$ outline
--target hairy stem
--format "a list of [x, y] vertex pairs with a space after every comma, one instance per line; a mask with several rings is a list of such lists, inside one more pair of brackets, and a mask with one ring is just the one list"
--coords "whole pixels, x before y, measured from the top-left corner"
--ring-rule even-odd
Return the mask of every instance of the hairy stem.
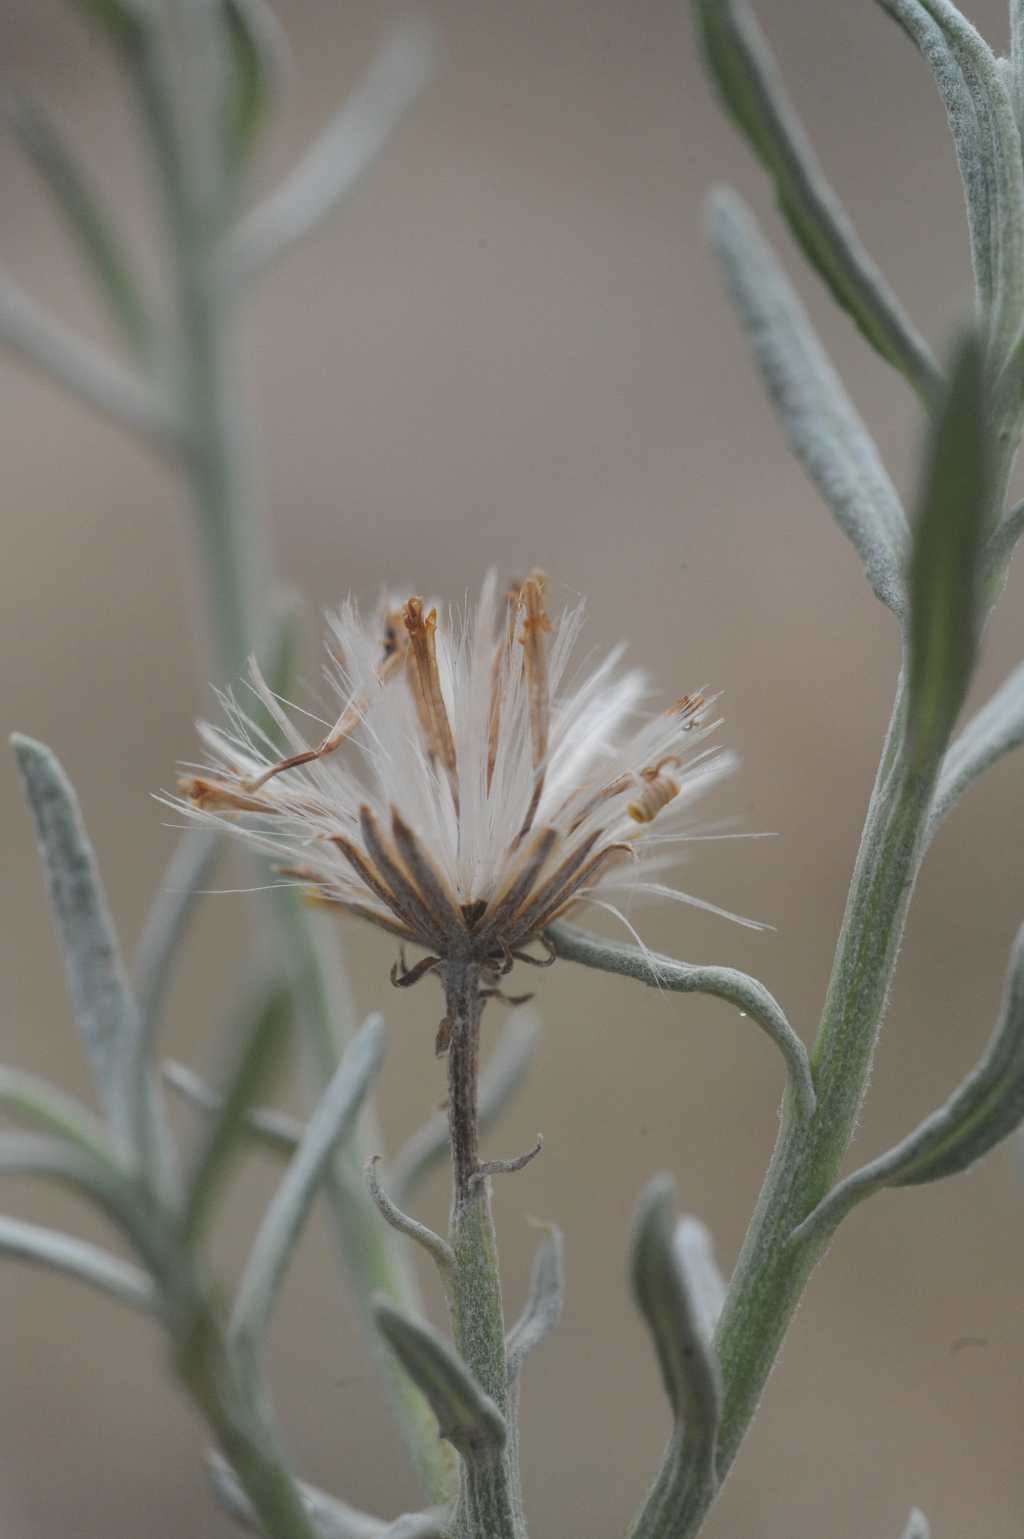
[[[477, 1089], [480, 1023], [484, 1002], [479, 991], [479, 971], [475, 963], [455, 961], [446, 964], [443, 975], [451, 1036], [448, 1057], [448, 1110], [453, 1168], [453, 1193], [449, 1240], [456, 1259], [449, 1293], [455, 1344], [477, 1381], [508, 1421], [511, 1412], [497, 1250], [488, 1179], [479, 1172], [477, 1112]], [[461, 1459], [459, 1493], [450, 1531], [454, 1539], [523, 1539], [514, 1436], [503, 1450], [481, 1459]]]
[[[863, 834], [820, 1027], [811, 1058], [818, 1107], [806, 1123], [792, 1117], [788, 1090], [783, 1123], [762, 1192], [739, 1258], [715, 1340], [725, 1389], [717, 1449], [719, 1486], [729, 1470], [752, 1419], [807, 1280], [829, 1241], [816, 1238], [801, 1246], [792, 1242], [793, 1231], [832, 1186], [851, 1137], [866, 1085], [906, 916], [925, 844], [925, 827], [938, 767], [937, 757], [911, 775], [899, 755], [904, 713], [902, 688], [897, 698]], [[715, 1494], [705, 1482], [694, 1479], [691, 1487], [677, 1492], [675, 1539], [697, 1533]]]

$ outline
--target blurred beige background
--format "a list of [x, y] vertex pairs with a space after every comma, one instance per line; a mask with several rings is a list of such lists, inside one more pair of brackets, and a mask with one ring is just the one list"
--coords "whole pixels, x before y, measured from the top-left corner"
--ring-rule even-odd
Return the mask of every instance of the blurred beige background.
[[[683, 880], [696, 894], [778, 927], [759, 935], [687, 909], [643, 915], [644, 938], [677, 956], [746, 967], [764, 980], [811, 1039], [897, 669], [896, 629], [781, 441], [701, 236], [701, 198], [714, 179], [734, 180], [764, 215], [901, 487], [910, 488], [922, 421], [906, 391], [801, 270], [749, 156], [710, 98], [683, 0], [434, 0], [444, 59], [423, 106], [344, 215], [262, 285], [251, 311], [251, 340], [281, 568], [320, 606], [388, 582], [461, 597], [488, 569], [548, 568], [554, 597], [588, 595], [590, 646], [625, 638], [668, 693], [713, 686], [743, 766], [706, 807], [776, 839], [701, 844]], [[531, 1532], [599, 1538], [621, 1534], [658, 1460], [669, 1421], [653, 1357], [624, 1285], [624, 1237], [634, 1196], [655, 1169], [675, 1171], [682, 1204], [711, 1224], [724, 1268], [734, 1261], [773, 1140], [783, 1075], [770, 1046], [723, 1004], [658, 995], [563, 964], [539, 977], [547, 1040], [531, 1084], [489, 1145], [508, 1154], [544, 1131], [544, 1156], [498, 1192], [508, 1310], [519, 1311], [534, 1241], [524, 1215], [555, 1219], [566, 1229], [568, 1313], [525, 1372], [523, 1448]], [[1005, 1149], [943, 1187], [881, 1196], [851, 1217], [811, 1285], [752, 1434], [706, 1532], [717, 1539], [896, 1539], [912, 1502], [925, 1508], [937, 1539], [998, 1539], [1021, 1532], [1024, 1402], [1024, 1197]], [[170, 785], [210, 695], [201, 688], [181, 490], [161, 464], [25, 367], [0, 361], [1, 723], [53, 743], [76, 782], [126, 944], [131, 944], [174, 837], [151, 793]], [[0, 1266], [0, 1539], [227, 1534], [197, 1471], [203, 1434], [161, 1372], [160, 1343], [145, 1325], [68, 1283], [8, 1263]], [[926, 67], [870, 0], [761, 0], [759, 9], [828, 169], [871, 248], [925, 330], [940, 344], [970, 291], [961, 194], [941, 108]], [[1009, 942], [1023, 914], [1020, 757], [971, 792], [932, 850], [914, 905], [856, 1158], [878, 1152], [942, 1099], [975, 1058], [995, 1016]], [[393, 1514], [417, 1499], [367, 1371], [318, 1218], [291, 1277], [274, 1337], [274, 1381], [304, 1474], [358, 1504]], [[2, 759], [2, 1056], [87, 1094], [26, 815]], [[145, 218], [145, 187], [130, 149], [130, 118], [99, 46], [54, 0], [0, 0], [0, 71], [64, 110], [135, 222]], [[267, 175], [282, 168], [358, 75], [389, 12], [363, 0], [280, 0], [295, 52], [294, 89], [268, 146]], [[381, 1104], [392, 1147], [438, 1099], [433, 983], [401, 998], [387, 989], [388, 941], [341, 925], [364, 1009], [382, 1002], [394, 1029]], [[87, 331], [102, 333], [49, 208], [8, 141], [0, 145], [0, 254], [22, 281]], [[208, 898], [167, 1025], [170, 1047], [209, 1068], [218, 983], [244, 921], [244, 898]], [[978, 699], [1017, 661], [1024, 644], [1019, 570], [987, 642]], [[242, 1184], [222, 1262], [229, 1277], [272, 1175], [262, 1168]], [[14, 1185], [0, 1199], [12, 1211], [99, 1232], [61, 1198]], [[1005, 45], [1003, 0], [972, 0], [971, 19]], [[421, 1212], [442, 1222], [445, 1182], [436, 1179]]]

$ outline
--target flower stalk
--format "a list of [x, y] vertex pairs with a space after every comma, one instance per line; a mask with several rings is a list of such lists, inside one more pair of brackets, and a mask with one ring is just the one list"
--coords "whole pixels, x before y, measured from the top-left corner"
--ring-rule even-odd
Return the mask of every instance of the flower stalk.
[[[455, 1260], [448, 1291], [455, 1344], [482, 1389], [493, 1400], [507, 1421], [510, 1412], [504, 1323], [495, 1230], [492, 1215], [488, 1176], [481, 1173], [478, 1149], [477, 1098], [480, 1023], [486, 1000], [482, 997], [480, 970], [475, 962], [447, 963], [443, 975], [450, 1042], [448, 1049], [448, 1112], [452, 1158], [452, 1204], [449, 1239]], [[524, 1531], [517, 1527], [514, 1494], [519, 1484], [518, 1470], [510, 1467], [514, 1440], [482, 1461], [462, 1461], [459, 1493], [451, 1529], [453, 1539], [474, 1539], [485, 1534], [501, 1539], [520, 1539]]]

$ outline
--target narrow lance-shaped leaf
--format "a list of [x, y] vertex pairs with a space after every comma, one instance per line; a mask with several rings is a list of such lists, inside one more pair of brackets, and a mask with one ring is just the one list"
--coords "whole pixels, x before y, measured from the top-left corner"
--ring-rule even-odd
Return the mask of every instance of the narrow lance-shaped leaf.
[[558, 956], [590, 967], [630, 977], [661, 990], [707, 994], [732, 1003], [760, 1027], [777, 1046], [786, 1063], [796, 1108], [801, 1117], [810, 1118], [815, 1109], [815, 1094], [806, 1050], [772, 995], [759, 981], [730, 968], [693, 966], [630, 945], [602, 940], [563, 920], [548, 926], [546, 933]]
[[1009, 61], [1011, 81], [1011, 91], [1019, 128], [1024, 134], [1024, 0], [1010, 0], [1010, 34], [1011, 40]]
[[153, 1280], [148, 1273], [93, 1244], [68, 1235], [0, 1214], [0, 1256], [24, 1261], [58, 1271], [84, 1282], [146, 1314], [156, 1314], [159, 1309], [159, 1297]]
[[119, 1175], [117, 1154], [112, 1146], [106, 1129], [93, 1112], [72, 1097], [35, 1075], [0, 1065], [0, 1109], [44, 1131], [54, 1135], [111, 1168]]
[[1019, 134], [1009, 93], [990, 49], [967, 19], [947, 0], [877, 0], [918, 46], [931, 68], [947, 111], [965, 192], [981, 323], [986, 327], [995, 372], [1002, 365], [1018, 334], [1024, 297], [1024, 175]]
[[710, 232], [768, 391], [782, 419], [791, 448], [864, 563], [867, 578], [876, 596], [902, 619], [906, 606], [903, 568], [909, 537], [900, 502], [875, 448], [816, 335], [798, 297], [749, 210], [734, 191], [719, 188], [710, 201]]
[[1024, 1122], [1024, 925], [1015, 940], [1007, 976], [1001, 1013], [983, 1058], [944, 1105], [890, 1151], [839, 1182], [796, 1231], [794, 1239], [815, 1241], [830, 1235], [844, 1216], [858, 1203], [882, 1188], [927, 1183], [965, 1170]]
[[992, 606], [1002, 590], [1011, 556], [1024, 530], [1024, 500], [1010, 508], [1002, 517], [987, 539], [984, 554], [984, 577], [988, 607]]
[[[508, 1020], [480, 1077], [478, 1092], [478, 1130], [482, 1133], [494, 1123], [519, 1090], [531, 1067], [540, 1039], [540, 1017], [533, 1009], [525, 1008], [515, 1011]], [[449, 1128], [446, 1112], [431, 1117], [402, 1147], [389, 1168], [388, 1187], [396, 1202], [401, 1204], [430, 1171], [447, 1153], [449, 1146]]]
[[221, 12], [228, 37], [231, 71], [224, 111], [225, 160], [232, 166], [244, 163], [267, 116], [287, 67], [288, 53], [285, 35], [276, 17], [265, 0], [222, 0]]
[[[304, 1482], [296, 1481], [297, 1487], [305, 1510], [320, 1539], [381, 1539], [389, 1526], [384, 1520], [363, 1512]], [[263, 1531], [242, 1486], [230, 1464], [217, 1451], [209, 1450], [204, 1459], [205, 1473], [214, 1493], [225, 1509], [233, 1518], [257, 1534]]]
[[163, 1228], [147, 1198], [141, 1195], [136, 1182], [106, 1161], [59, 1137], [45, 1134], [4, 1131], [0, 1133], [0, 1174], [36, 1177], [55, 1181], [66, 1186], [105, 1214], [139, 1251], [148, 1266], [161, 1257], [165, 1249]]
[[674, 1241], [677, 1257], [683, 1272], [688, 1279], [695, 1310], [702, 1321], [705, 1337], [710, 1341], [714, 1334], [726, 1298], [727, 1288], [715, 1261], [712, 1236], [706, 1225], [691, 1215], [684, 1215], [678, 1222]]
[[109, 1116], [115, 1140], [123, 1153], [139, 1160], [153, 1147], [151, 1121], [154, 1109], [148, 1100], [133, 1104], [131, 1090], [140, 1078], [131, 1059], [139, 1043], [138, 1017], [91, 846], [84, 827], [74, 791], [54, 755], [43, 745], [15, 734], [11, 741], [34, 822], [50, 900], [57, 926], [68, 989], [103, 1106]]
[[203, 1228], [216, 1192], [222, 1183], [228, 1161], [244, 1133], [251, 1104], [262, 1091], [280, 1054], [284, 1032], [290, 1018], [291, 1000], [286, 986], [264, 987], [247, 1000], [234, 1034], [238, 1055], [229, 1079], [227, 1090], [210, 1117], [199, 1143], [191, 1172], [187, 1176], [181, 1232], [186, 1244], [194, 1241]]
[[907, 713], [903, 750], [905, 771], [913, 778], [934, 765], [944, 753], [974, 672], [979, 635], [978, 571], [991, 490], [991, 456], [984, 413], [982, 348], [975, 334], [967, 334], [956, 349], [951, 368], [949, 391], [930, 434], [909, 573], [910, 606]]
[[108, 352], [64, 324], [20, 286], [9, 273], [0, 268], [0, 343], [36, 366], [104, 414], [117, 421], [177, 461], [186, 443], [184, 426], [169, 398], [149, 381], [116, 360]]
[[504, 1447], [507, 1435], [505, 1420], [492, 1399], [485, 1393], [453, 1346], [432, 1326], [405, 1313], [382, 1294], [375, 1298], [374, 1312], [379, 1330], [409, 1375], [425, 1395], [437, 1418], [440, 1435], [449, 1441], [470, 1461], [492, 1454]]
[[564, 1298], [563, 1244], [561, 1231], [554, 1226], [548, 1226], [538, 1247], [533, 1264], [529, 1294], [523, 1312], [506, 1337], [506, 1356], [510, 1381], [518, 1375], [524, 1359], [554, 1328], [560, 1316]]
[[248, 282], [322, 224], [357, 185], [389, 141], [423, 89], [431, 73], [434, 56], [434, 36], [421, 21], [406, 22], [380, 48], [358, 86], [293, 169], [256, 209], [247, 215], [229, 241], [225, 258], [225, 272], [236, 282]]
[[927, 403], [933, 402], [941, 388], [941, 374], [929, 349], [861, 243], [848, 216], [823, 173], [814, 150], [789, 99], [778, 68], [750, 7], [742, 0], [696, 0], [706, 58], [725, 104], [773, 179], [777, 201], [807, 257], [871, 345], [903, 374]]
[[689, 1251], [678, 1245], [674, 1181], [664, 1173], [652, 1179], [639, 1199], [634, 1220], [632, 1248], [632, 1277], [634, 1293], [654, 1338], [666, 1390], [677, 1418], [689, 1425], [691, 1439], [699, 1440], [707, 1449], [713, 1448], [720, 1408], [721, 1383], [709, 1336], [705, 1289], [697, 1286], [687, 1263]]
[[125, 339], [140, 360], [148, 359], [153, 341], [149, 318], [121, 238], [113, 227], [110, 212], [102, 206], [86, 172], [64, 134], [36, 101], [10, 88], [4, 94], [5, 115], [25, 151], [40, 172], [90, 268], [100, 290]]
[[[244, 1115], [242, 1131], [245, 1136], [263, 1147], [269, 1152], [287, 1161], [293, 1156], [305, 1131], [305, 1124], [288, 1114], [272, 1108], [249, 1108]], [[174, 1060], [165, 1060], [162, 1066], [163, 1079], [193, 1108], [208, 1115], [216, 1115], [222, 1110], [225, 1098], [185, 1066]]]
[[944, 758], [929, 819], [929, 838], [967, 788], [1001, 757], [1024, 743], [1024, 662], [1008, 677], [987, 703], [974, 715], [950, 745]]
[[154, 1040], [165, 993], [170, 978], [174, 958], [187, 930], [203, 886], [212, 870], [222, 843], [220, 830], [205, 828], [189, 828], [181, 837], [161, 876], [158, 892], [150, 906], [133, 956], [132, 979], [140, 1017], [140, 1028], [147, 1053]]
[[258, 1352], [288, 1264], [315, 1197], [337, 1149], [353, 1129], [366, 1094], [382, 1065], [387, 1040], [382, 1016], [372, 1014], [355, 1035], [310, 1120], [304, 1136], [265, 1215], [250, 1254], [238, 1292], [230, 1327], [230, 1339], [253, 1353]]
[[662, 1174], [651, 1179], [638, 1201], [633, 1227], [631, 1276], [635, 1297], [654, 1340], [666, 1391], [672, 1406], [677, 1426], [665, 1452], [656, 1479], [629, 1532], [631, 1536], [685, 1532], [685, 1519], [695, 1492], [706, 1505], [716, 1489], [715, 1451], [722, 1404], [722, 1380], [708, 1328], [706, 1283], [694, 1275], [689, 1246], [679, 1244], [672, 1177]]
[[404, 1513], [387, 1526], [379, 1539], [439, 1539], [448, 1529], [448, 1514], [446, 1509], [441, 1508], [420, 1512]]

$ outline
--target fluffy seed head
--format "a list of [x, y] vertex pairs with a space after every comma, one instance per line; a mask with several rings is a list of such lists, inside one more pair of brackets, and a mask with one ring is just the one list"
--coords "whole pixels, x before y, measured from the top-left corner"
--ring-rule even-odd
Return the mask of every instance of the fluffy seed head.
[[228, 699], [231, 732], [200, 725], [211, 765], [178, 783], [187, 807], [202, 817], [226, 818], [319, 896], [435, 953], [429, 962], [465, 960], [502, 972], [547, 925], [587, 898], [644, 892], [683, 897], [650, 878], [677, 858], [672, 852], [684, 811], [701, 791], [733, 766], [729, 755], [696, 747], [709, 731], [703, 695], [686, 695], [667, 710], [643, 712], [649, 692], [643, 673], [620, 669], [622, 647], [566, 684], [566, 668], [584, 616], [582, 603], [552, 624], [545, 609], [545, 574], [537, 572], [502, 597], [490, 576], [474, 614], [439, 626], [437, 612], [417, 597], [383, 611], [368, 629], [351, 601], [330, 622], [333, 634], [331, 681], [338, 697], [338, 719], [317, 747], [306, 742], [252, 664], [253, 687], [293, 751], [281, 760], [271, 740]]

